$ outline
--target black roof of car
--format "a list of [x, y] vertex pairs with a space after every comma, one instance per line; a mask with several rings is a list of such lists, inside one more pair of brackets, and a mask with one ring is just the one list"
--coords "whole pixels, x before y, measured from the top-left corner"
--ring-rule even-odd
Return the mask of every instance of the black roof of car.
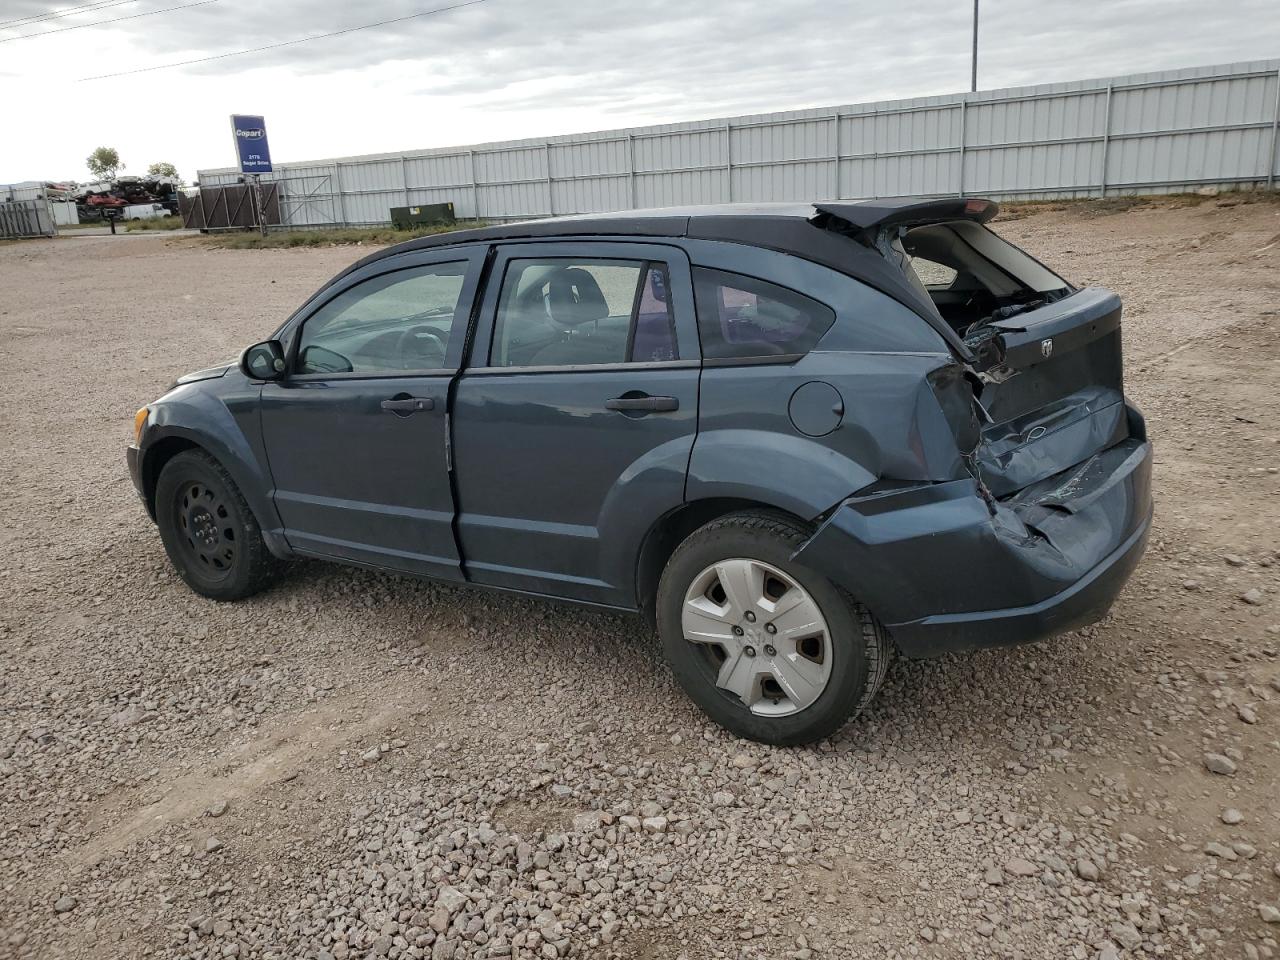
[[779, 251], [811, 260], [868, 283], [928, 319], [950, 343], [964, 351], [964, 346], [946, 324], [941, 322], [930, 298], [868, 243], [860, 242], [882, 227], [965, 219], [986, 223], [999, 212], [996, 202], [980, 198], [907, 198], [852, 201], [701, 205], [573, 215], [480, 227], [424, 236], [380, 250], [356, 262], [334, 280], [375, 261], [417, 250], [491, 241], [559, 237], [676, 237], [741, 243]]

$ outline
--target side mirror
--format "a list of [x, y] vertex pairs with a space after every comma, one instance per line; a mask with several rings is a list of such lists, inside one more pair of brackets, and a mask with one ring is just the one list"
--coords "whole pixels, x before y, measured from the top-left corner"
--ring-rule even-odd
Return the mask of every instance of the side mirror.
[[250, 379], [269, 381], [279, 379], [285, 371], [286, 364], [283, 347], [278, 340], [268, 340], [249, 347], [241, 354], [239, 365], [241, 372]]

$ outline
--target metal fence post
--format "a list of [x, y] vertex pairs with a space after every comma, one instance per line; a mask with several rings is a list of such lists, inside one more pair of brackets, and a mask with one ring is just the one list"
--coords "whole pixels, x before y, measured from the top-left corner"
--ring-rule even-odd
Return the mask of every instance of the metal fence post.
[[1278, 153], [1280, 149], [1280, 70], [1276, 72], [1277, 86], [1274, 113], [1273, 111], [1271, 145], [1266, 182], [1268, 190], [1272, 188], [1275, 178], [1275, 171]]
[[637, 192], [635, 152], [635, 139], [633, 134], [628, 134], [627, 138], [628, 144], [628, 178], [631, 210], [638, 209], [639, 206]]
[[957, 179], [958, 191], [958, 196], [963, 197], [965, 193], [964, 185], [965, 163], [965, 152], [967, 140], [967, 98], [960, 100], [960, 137], [958, 157], [958, 175]]
[[832, 199], [841, 199], [840, 182], [841, 151], [840, 144], [841, 117], [838, 112], [830, 118], [834, 124], [833, 137], [833, 145], [834, 153], [832, 159], [833, 163], [832, 180]]
[[1113, 89], [1113, 85], [1108, 83], [1106, 90], [1102, 144], [1100, 187], [1100, 196], [1105, 198], [1107, 187], [1107, 178], [1109, 159], [1109, 151]]
[[410, 206], [411, 202], [409, 184], [407, 172], [407, 160], [406, 156], [402, 154], [400, 158], [401, 162], [401, 169], [405, 206]]
[[347, 216], [343, 192], [341, 174], [341, 165], [336, 160], [333, 164], [334, 174], [334, 187], [338, 203], [338, 211], [342, 226], [348, 226]]
[[546, 174], [547, 198], [547, 208], [549, 216], [555, 216], [553, 185], [552, 180], [550, 143], [545, 141], [543, 145], [544, 151], [544, 162]]
[[732, 124], [727, 122], [724, 127], [725, 137], [725, 169], [727, 202], [733, 203], [732, 154]]
[[473, 220], [480, 221], [480, 212], [478, 186], [479, 186], [476, 173], [475, 150], [468, 150], [469, 165], [473, 205]]

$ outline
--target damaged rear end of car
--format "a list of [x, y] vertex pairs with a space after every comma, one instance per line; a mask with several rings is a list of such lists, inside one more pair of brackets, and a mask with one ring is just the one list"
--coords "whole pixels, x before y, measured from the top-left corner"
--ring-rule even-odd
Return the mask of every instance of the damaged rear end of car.
[[825, 573], [872, 608], [907, 657], [929, 657], [951, 651], [1029, 642], [1089, 624], [1105, 615], [1144, 551], [1151, 520], [1151, 450], [1142, 416], [1124, 397], [1120, 298], [1108, 289], [1075, 287], [985, 226], [998, 210], [989, 200], [955, 199], [879, 205], [818, 204], [814, 225], [879, 254], [905, 281], [895, 294], [944, 339], [951, 355], [927, 374], [928, 388], [948, 428], [916, 437], [918, 445], [953, 445], [964, 469], [924, 483], [883, 476], [823, 514], [817, 531], [794, 557]]

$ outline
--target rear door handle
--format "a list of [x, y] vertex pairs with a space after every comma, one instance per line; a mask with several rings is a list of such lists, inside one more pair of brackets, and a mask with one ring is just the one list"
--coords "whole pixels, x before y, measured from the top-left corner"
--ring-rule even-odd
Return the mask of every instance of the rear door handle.
[[397, 398], [383, 400], [380, 405], [382, 410], [399, 414], [407, 414], [419, 411], [434, 409], [434, 400], [430, 398]]
[[608, 410], [655, 412], [671, 412], [679, 409], [679, 402], [677, 398], [666, 396], [624, 396], [607, 400], [605, 405]]

